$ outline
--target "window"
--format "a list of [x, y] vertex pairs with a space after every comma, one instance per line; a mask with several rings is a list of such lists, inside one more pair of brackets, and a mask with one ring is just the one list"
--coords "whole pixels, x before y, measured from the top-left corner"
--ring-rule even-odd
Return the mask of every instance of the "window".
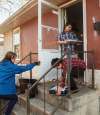
[[14, 30], [13, 33], [13, 50], [17, 55], [17, 59], [20, 59], [20, 29], [18, 28]]

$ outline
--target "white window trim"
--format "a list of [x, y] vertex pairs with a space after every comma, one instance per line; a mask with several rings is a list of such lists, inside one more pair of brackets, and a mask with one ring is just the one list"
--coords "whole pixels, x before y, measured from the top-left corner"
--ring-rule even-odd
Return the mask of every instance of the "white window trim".
[[70, 1], [65, 3], [59, 6], [59, 8], [63, 8], [68, 7], [73, 4], [82, 0], [72, 0]]
[[[19, 32], [20, 35], [20, 27], [18, 27], [13, 30], [13, 35], [14, 35], [14, 33], [16, 33]], [[13, 43], [14, 42], [12, 37], [12, 47], [13, 47], [13, 51], [14, 51], [14, 43]], [[15, 60], [18, 61], [20, 60], [20, 57]], [[22, 48], [19, 46], [20, 48], [19, 49]], [[21, 54], [20, 55], [21, 56]], [[13, 36], [14, 37], [14, 36]]]

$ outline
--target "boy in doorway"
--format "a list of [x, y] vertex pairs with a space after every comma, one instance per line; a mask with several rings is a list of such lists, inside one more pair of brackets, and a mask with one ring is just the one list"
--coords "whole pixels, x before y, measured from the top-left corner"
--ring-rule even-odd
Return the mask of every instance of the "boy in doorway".
[[62, 52], [63, 50], [65, 54], [66, 52], [68, 47], [70, 47], [72, 53], [74, 53], [75, 47], [76, 42], [77, 44], [78, 38], [74, 32], [72, 30], [72, 25], [69, 23], [67, 23], [64, 27], [63, 33], [62, 31], [61, 34], [58, 35], [58, 41], [57, 41], [60, 46], [61, 46]]

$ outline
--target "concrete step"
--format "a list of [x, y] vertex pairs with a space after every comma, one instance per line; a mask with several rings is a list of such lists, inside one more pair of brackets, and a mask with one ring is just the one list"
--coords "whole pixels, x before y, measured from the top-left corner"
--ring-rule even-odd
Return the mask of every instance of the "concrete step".
[[12, 115], [26, 115], [26, 111], [25, 108], [24, 108], [18, 104], [16, 104], [12, 112]]
[[[32, 98], [34, 99], [30, 99], [30, 109], [33, 114], [34, 112], [38, 114], [35, 115], [44, 115], [44, 110], [45, 112], [45, 115], [51, 115], [55, 108], [56, 107], [49, 104], [46, 102], [45, 103], [45, 111], [44, 109], [44, 101], [40, 99], [36, 98]], [[19, 102], [20, 106], [23, 106], [21, 107], [26, 108], [26, 99], [24, 95], [22, 96], [21, 94], [19, 97]], [[55, 112], [55, 114], [53, 115], [66, 115], [64, 114], [68, 111], [66, 111], [59, 109]]]
[[[37, 98], [38, 99], [31, 99], [30, 102], [33, 107], [31, 108], [35, 107], [33, 108], [38, 109], [39, 112], [40, 110], [42, 114], [43, 112], [43, 115], [44, 115], [44, 103], [43, 101]], [[52, 115], [53, 110], [54, 112], [55, 106], [53, 106], [45, 102], [45, 114], [48, 115]], [[64, 114], [68, 112], [60, 109], [58, 109], [55, 113], [54, 115], [66, 115]], [[34, 106], [33, 104], [34, 102]], [[40, 113], [38, 114], [40, 115]]]
[[[49, 94], [49, 92], [47, 88], [46, 87], [45, 94], [45, 98], [46, 102], [54, 106], [58, 105], [58, 103], [61, 103], [59, 102], [64, 101], [65, 97], [53, 95]], [[39, 93], [37, 97], [42, 100], [44, 100], [44, 91], [43, 87], [39, 87], [38, 90], [39, 88]], [[62, 104], [61, 104], [60, 108], [62, 109], [66, 109], [63, 107], [66, 105]], [[67, 101], [65, 102], [67, 103]], [[67, 105], [68, 105], [69, 104], [67, 104]]]
[[[46, 102], [50, 104], [55, 106], [58, 105], [59, 102], [63, 101], [63, 102], [60, 107], [60, 108], [66, 110], [64, 109], [71, 111], [69, 110], [73, 110], [77, 109], [83, 105], [89, 102], [97, 99], [98, 98], [97, 91], [94, 90], [86, 87], [85, 86], [81, 87], [79, 91], [77, 93], [73, 93], [71, 96], [71, 98], [65, 97], [67, 96], [62, 96], [50, 95], [48, 91], [49, 87], [50, 86], [46, 84], [45, 97]], [[39, 93], [38, 98], [41, 98], [39, 99], [44, 100], [44, 90], [42, 85], [40, 85], [39, 88]]]
[[[69, 111], [69, 112], [65, 110], [66, 111], [59, 109], [54, 113], [52, 113], [54, 110], [55, 106], [53, 106], [47, 103], [45, 103], [45, 114], [44, 113], [44, 102], [41, 100], [37, 98], [31, 99], [30, 98], [31, 111], [32, 115], [34, 115], [35, 112], [35, 115], [89, 115], [89, 114], [92, 115], [99, 115], [99, 111], [98, 107], [99, 107], [98, 103], [98, 99], [92, 98], [91, 98], [90, 94], [87, 98], [87, 95], [86, 98], [81, 98], [80, 101], [78, 100], [79, 103], [78, 103], [79, 108], [78, 106], [76, 109]], [[21, 104], [19, 108], [17, 109], [17, 113], [20, 109], [20, 111], [24, 110], [20, 108], [24, 106]], [[24, 101], [25, 101], [25, 96], [21, 96], [20, 98]], [[26, 112], [22, 112], [21, 114], [21, 111], [18, 115], [23, 115], [22, 113], [24, 113]], [[80, 104], [81, 102], [82, 104], [83, 105], [79, 106]], [[18, 114], [14, 114], [15, 115], [17, 115]], [[75, 101], [74, 104], [76, 103]], [[25, 115], [27, 114], [24, 114]]]
[[[65, 96], [64, 97], [58, 96], [53, 95], [55, 96], [53, 96], [48, 93], [48, 87], [46, 87], [46, 92], [45, 90], [46, 95], [45, 98], [46, 96], [45, 111], [45, 115], [89, 115], [89, 114], [94, 115], [94, 114], [99, 115], [98, 112], [98, 94], [97, 94], [98, 92], [89, 88], [85, 87], [82, 87], [79, 92], [76, 93], [71, 95], [71, 97], [69, 98]], [[32, 99], [30, 99], [30, 106], [31, 104], [30, 108], [32, 113], [36, 112], [36, 115], [44, 115], [44, 95], [43, 86], [39, 85], [39, 93], [37, 97]], [[22, 107], [26, 108], [26, 99], [24, 95], [20, 95], [19, 98], [19, 103]], [[60, 102], [64, 102], [61, 105], [54, 114], [52, 114], [52, 113], [56, 107], [57, 106], [58, 106]]]
[[[27, 115], [27, 113], [26, 108], [22, 107], [20, 104], [16, 104], [12, 112], [12, 115]], [[37, 115], [35, 113], [31, 112], [30, 115]]]

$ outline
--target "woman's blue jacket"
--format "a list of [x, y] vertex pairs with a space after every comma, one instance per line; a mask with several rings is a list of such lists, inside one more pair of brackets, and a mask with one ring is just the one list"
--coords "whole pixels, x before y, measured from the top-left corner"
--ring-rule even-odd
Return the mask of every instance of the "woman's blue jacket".
[[4, 61], [0, 62], [0, 95], [3, 95], [16, 94], [16, 90], [15, 79], [15, 74], [19, 74], [26, 71], [30, 70], [36, 65], [34, 64], [28, 64], [25, 66], [21, 66], [13, 63], [9, 60], [2, 60]]

